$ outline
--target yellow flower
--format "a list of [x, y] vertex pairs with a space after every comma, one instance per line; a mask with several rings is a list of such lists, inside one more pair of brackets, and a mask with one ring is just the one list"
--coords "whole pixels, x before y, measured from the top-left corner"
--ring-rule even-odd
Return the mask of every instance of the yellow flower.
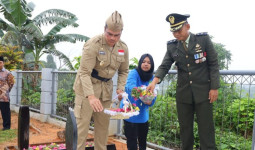
[[145, 89], [142, 93], [142, 95], [146, 95], [146, 91]]
[[136, 107], [135, 110], [138, 111], [140, 110], [139, 107]]

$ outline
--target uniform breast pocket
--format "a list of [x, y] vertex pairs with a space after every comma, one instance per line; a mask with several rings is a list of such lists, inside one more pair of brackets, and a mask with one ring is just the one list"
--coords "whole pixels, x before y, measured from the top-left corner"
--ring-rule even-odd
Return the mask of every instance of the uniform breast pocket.
[[118, 69], [119, 68], [121, 63], [125, 62], [125, 58], [122, 56], [117, 56], [116, 59], [115, 65], [115, 69]]
[[109, 60], [107, 59], [107, 55], [100, 55], [96, 57], [98, 58], [97, 59], [96, 66], [99, 67], [105, 67], [109, 65]]

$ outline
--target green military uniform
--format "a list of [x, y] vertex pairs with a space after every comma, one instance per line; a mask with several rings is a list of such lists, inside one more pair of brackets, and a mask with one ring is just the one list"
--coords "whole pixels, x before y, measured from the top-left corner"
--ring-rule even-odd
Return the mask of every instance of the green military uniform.
[[178, 116], [179, 121], [181, 130], [181, 138], [184, 150], [186, 149], [191, 150], [193, 149], [193, 142], [194, 138], [193, 133], [193, 127], [194, 115], [196, 112], [198, 126], [199, 128], [200, 145], [202, 149], [215, 149], [214, 125], [213, 120], [212, 105], [209, 101], [209, 91], [212, 89], [219, 89], [219, 68], [218, 64], [217, 55], [209, 36], [205, 33], [195, 34], [190, 33], [190, 37], [188, 47], [186, 51], [182, 41], [172, 40], [168, 42], [167, 47], [167, 51], [161, 65], [159, 67], [156, 72], [155, 76], [159, 78], [162, 81], [164, 77], [168, 72], [172, 64], [175, 62], [178, 70], [178, 75], [176, 96]]
[[112, 78], [118, 70], [118, 80], [117, 89], [124, 91], [126, 80], [128, 73], [129, 64], [128, 49], [126, 44], [120, 40], [116, 43], [114, 47], [109, 47], [103, 34], [95, 37], [86, 42], [83, 48], [83, 53], [81, 58], [80, 67], [77, 73], [76, 79], [73, 87], [76, 95], [75, 100], [75, 104], [74, 111], [77, 123], [78, 133], [78, 143], [77, 150], [85, 150], [85, 143], [87, 136], [89, 128], [91, 118], [93, 115], [94, 123], [94, 132], [95, 150], [106, 150], [107, 139], [108, 135], [109, 120], [109, 116], [101, 112], [94, 112], [90, 105], [87, 97], [90, 95], [94, 95], [95, 97], [99, 98], [104, 108], [109, 108], [112, 100], [113, 84]]

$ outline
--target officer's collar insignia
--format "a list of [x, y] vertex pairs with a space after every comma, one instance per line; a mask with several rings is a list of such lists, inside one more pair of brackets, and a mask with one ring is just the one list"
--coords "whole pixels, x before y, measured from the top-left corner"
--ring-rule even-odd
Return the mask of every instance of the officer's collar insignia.
[[172, 24], [174, 24], [175, 19], [174, 16], [169, 16], [169, 22]]

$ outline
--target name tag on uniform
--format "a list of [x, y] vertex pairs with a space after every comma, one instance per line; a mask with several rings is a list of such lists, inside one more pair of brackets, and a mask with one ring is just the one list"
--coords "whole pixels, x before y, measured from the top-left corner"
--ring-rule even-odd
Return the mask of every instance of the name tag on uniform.
[[119, 49], [118, 52], [119, 55], [124, 55], [124, 50]]
[[105, 51], [99, 51], [99, 55], [105, 55]]

